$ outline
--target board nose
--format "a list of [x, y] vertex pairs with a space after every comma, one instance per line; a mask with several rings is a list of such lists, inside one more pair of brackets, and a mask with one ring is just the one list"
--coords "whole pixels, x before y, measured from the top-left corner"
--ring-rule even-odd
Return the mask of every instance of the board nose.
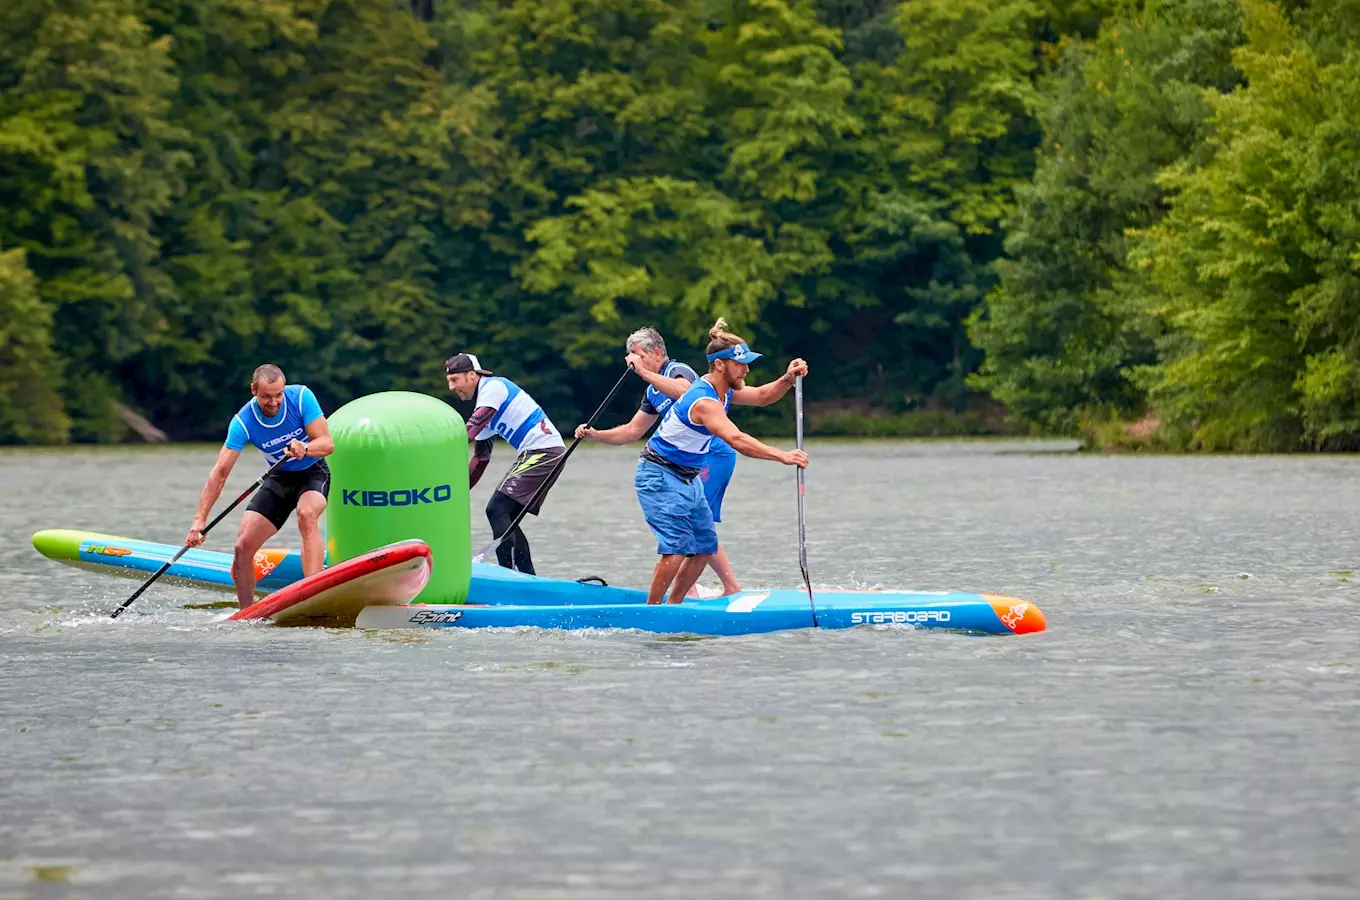
[[1046, 618], [1036, 605], [1021, 599], [1000, 595], [982, 594], [983, 599], [989, 602], [1002, 624], [1015, 634], [1026, 634], [1046, 631]]

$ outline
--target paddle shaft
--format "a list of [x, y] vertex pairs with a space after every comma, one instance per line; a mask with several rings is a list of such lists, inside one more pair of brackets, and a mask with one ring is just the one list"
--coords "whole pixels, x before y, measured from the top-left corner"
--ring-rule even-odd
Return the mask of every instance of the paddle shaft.
[[[796, 467], [799, 560], [801, 572], [807, 589], [814, 628], [819, 627], [808, 568], [806, 545], [805, 512], [805, 470], [801, 467]], [[804, 445], [803, 376], [797, 375], [795, 381], [796, 444], [797, 450], [802, 450]]]
[[[556, 463], [553, 470], [539, 487], [501, 535], [496, 537], [472, 558], [474, 562], [483, 562], [498, 548], [507, 535], [511, 534], [550, 486], [554, 483], [557, 474], [583, 439], [577, 437]], [[608, 405], [634, 368], [630, 364], [600, 405], [585, 423], [585, 427], [589, 428]]]
[[[200, 534], [205, 535], [261, 485], [264, 478], [278, 470], [290, 457], [284, 456], [243, 492], [228, 506], [201, 530]], [[168, 561], [162, 566], [111, 614], [111, 618], [116, 618], [156, 581], [162, 575], [190, 549], [187, 543]]]

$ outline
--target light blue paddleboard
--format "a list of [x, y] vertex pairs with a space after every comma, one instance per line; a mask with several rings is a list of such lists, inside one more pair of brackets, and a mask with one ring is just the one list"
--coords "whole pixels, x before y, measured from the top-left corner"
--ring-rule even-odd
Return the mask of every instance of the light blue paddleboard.
[[[46, 530], [33, 535], [33, 545], [43, 555], [55, 561], [106, 574], [145, 579], [173, 557], [180, 547], [98, 533], [73, 530]], [[589, 583], [534, 577], [492, 565], [473, 563], [469, 602], [483, 604], [512, 602], [518, 605], [536, 605], [645, 603], [646, 591]], [[235, 587], [230, 573], [232, 555], [223, 552], [195, 549], [186, 552], [161, 579], [204, 588], [232, 591]], [[266, 595], [302, 579], [303, 575], [299, 550], [265, 549], [255, 555], [257, 594]]]
[[[631, 604], [539, 606], [511, 605], [411, 605], [403, 607], [368, 607], [359, 614], [356, 625], [365, 629], [535, 627], [549, 629], [633, 629], [664, 634], [731, 635], [760, 633], [813, 627], [812, 611], [805, 591], [783, 589], [767, 591], [750, 591], [714, 600], [687, 600], [680, 604]], [[1043, 631], [1047, 625], [1041, 612], [1032, 604], [1014, 598], [964, 593], [890, 592], [840, 592], [820, 591], [815, 594], [817, 624], [822, 628], [834, 629], [861, 626], [909, 626], [994, 634], [1022, 634]]]
[[[359, 614], [359, 627], [378, 628], [443, 627], [477, 628], [526, 626], [555, 629], [610, 628], [707, 635], [733, 635], [813, 627], [812, 615], [805, 590], [750, 591], [725, 598], [648, 606], [644, 590], [530, 576], [492, 565], [474, 564], [468, 605], [368, 607]], [[818, 590], [815, 595], [818, 625], [825, 628], [894, 625], [949, 629], [992, 634], [1022, 634], [1046, 630], [1045, 618], [1038, 608], [1026, 601], [991, 594], [906, 592], [849, 592]], [[144, 579], [172, 557], [179, 547], [89, 532], [52, 529], [34, 534], [34, 547], [50, 559], [95, 571]], [[190, 549], [163, 577], [195, 586], [231, 590], [230, 554]], [[303, 578], [299, 551], [270, 549], [256, 555], [257, 591], [266, 595]]]

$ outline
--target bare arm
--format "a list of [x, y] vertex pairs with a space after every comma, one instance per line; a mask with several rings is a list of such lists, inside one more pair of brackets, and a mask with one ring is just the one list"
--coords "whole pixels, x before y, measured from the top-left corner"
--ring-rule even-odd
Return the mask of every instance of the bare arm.
[[806, 375], [808, 370], [806, 362], [800, 358], [790, 362], [787, 372], [778, 379], [756, 387], [747, 387], [734, 390], [732, 396], [732, 403], [737, 405], [765, 407], [772, 404], [782, 398], [795, 383], [796, 375]]
[[314, 420], [306, 426], [307, 442], [296, 440], [291, 441], [285, 451], [286, 455], [294, 459], [298, 459], [310, 456], [320, 458], [330, 455], [334, 449], [334, 443], [325, 417], [321, 416]]
[[583, 425], [578, 426], [574, 435], [579, 439], [599, 442], [614, 445], [622, 445], [638, 440], [656, 420], [658, 416], [638, 410], [629, 422], [609, 429], [599, 430]]
[[693, 403], [690, 410], [690, 420], [704, 427], [717, 437], [721, 438], [741, 454], [752, 458], [773, 460], [788, 465], [807, 466], [809, 458], [803, 450], [783, 451], [763, 443], [739, 430], [726, 414], [722, 406], [715, 399], [705, 398]]
[[208, 515], [217, 500], [241, 452], [223, 446], [201, 493], [197, 509], [185, 543], [192, 547], [200, 546], [204, 541], [201, 532], [206, 523]]
[[682, 377], [667, 377], [658, 373], [652, 373], [643, 368], [641, 364], [641, 358], [634, 354], [630, 354], [627, 358], [628, 363], [633, 367], [633, 371], [647, 384], [654, 387], [666, 396], [672, 399], [679, 399], [692, 385], [691, 381]]

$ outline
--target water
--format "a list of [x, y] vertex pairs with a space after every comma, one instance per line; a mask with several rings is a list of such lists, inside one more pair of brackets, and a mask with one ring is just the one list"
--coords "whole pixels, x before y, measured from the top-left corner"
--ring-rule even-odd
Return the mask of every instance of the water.
[[[105, 616], [135, 585], [40, 559], [27, 540], [40, 527], [74, 527], [180, 543], [213, 448], [0, 452], [0, 839], [0, 897], [462, 897], [485, 898], [906, 897], [1119, 897], [1350, 898], [1360, 895], [1360, 635], [1357, 596], [1360, 459], [1344, 457], [1152, 458], [1083, 456], [1017, 443], [813, 443], [807, 502], [811, 571], [816, 584], [995, 590], [1032, 599], [1048, 614], [1048, 634], [994, 639], [886, 628], [681, 641], [631, 633], [329, 631], [214, 625], [214, 611], [184, 609], [225, 595], [157, 585], [117, 622]], [[655, 550], [630, 492], [633, 449], [590, 447], [580, 450], [530, 533], [541, 572], [643, 584]], [[748, 587], [798, 582], [793, 474], [776, 464], [742, 461], [728, 497], [723, 540]], [[247, 456], [226, 491], [233, 496], [257, 474]], [[484, 535], [485, 484], [473, 492], [477, 535]], [[208, 545], [229, 549], [236, 517]]]

